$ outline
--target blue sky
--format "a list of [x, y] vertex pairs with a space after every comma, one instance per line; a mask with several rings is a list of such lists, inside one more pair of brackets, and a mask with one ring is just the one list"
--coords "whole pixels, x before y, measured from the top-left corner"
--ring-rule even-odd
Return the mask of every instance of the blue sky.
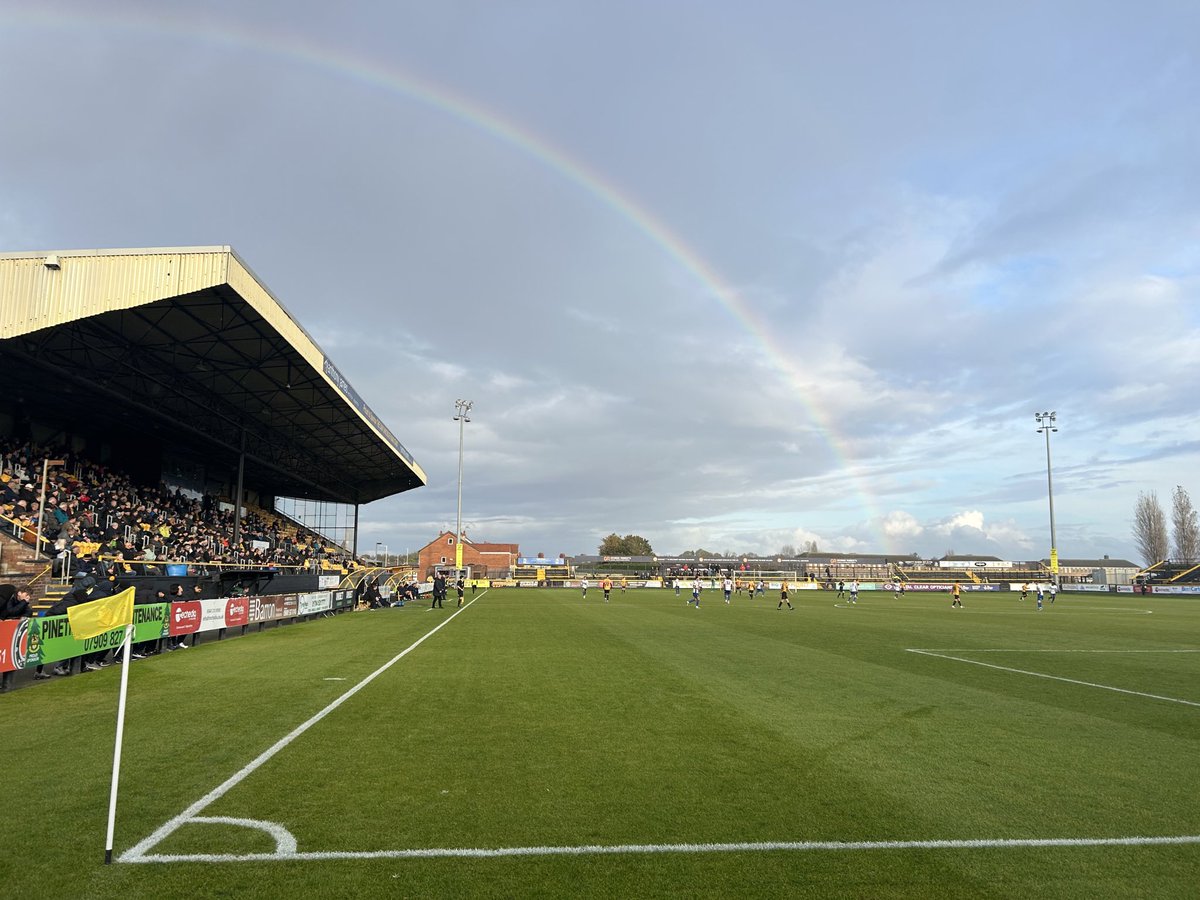
[[455, 521], [458, 397], [475, 401], [467, 436], [463, 509], [470, 537], [517, 542], [529, 553], [592, 553], [606, 533], [641, 533], [661, 554], [693, 549], [765, 553], [814, 541], [826, 551], [939, 554], [951, 551], [1029, 560], [1049, 554], [1044, 447], [1032, 413], [1058, 411], [1053, 448], [1058, 546], [1063, 557], [1136, 556], [1130, 530], [1138, 492], [1198, 491], [1200, 314], [1200, 7], [1192, 3], [458, 3], [0, 3], [0, 77], [14, 98], [0, 139], [0, 246], [7, 250], [231, 244], [295, 315], [425, 468], [429, 486], [364, 508], [360, 545], [416, 549]]

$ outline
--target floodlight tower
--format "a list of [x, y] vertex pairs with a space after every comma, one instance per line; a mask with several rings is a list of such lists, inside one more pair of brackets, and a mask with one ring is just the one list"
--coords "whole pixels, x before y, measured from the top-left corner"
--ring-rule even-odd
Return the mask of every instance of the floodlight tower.
[[463, 456], [464, 429], [465, 423], [470, 421], [468, 414], [474, 404], [470, 400], [456, 399], [456, 413], [454, 420], [459, 422], [460, 427], [457, 512], [455, 546], [455, 561], [456, 575], [461, 575], [462, 565], [462, 518], [461, 514], [462, 506]]
[[1035, 419], [1038, 425], [1037, 432], [1045, 435], [1046, 449], [1050, 528], [1050, 561], [1052, 576], [1055, 585], [1059, 585], [1059, 570], [1056, 540], [1051, 467], [1050, 434], [1058, 430], [1055, 424], [1057, 414], [1053, 411], [1035, 413]]

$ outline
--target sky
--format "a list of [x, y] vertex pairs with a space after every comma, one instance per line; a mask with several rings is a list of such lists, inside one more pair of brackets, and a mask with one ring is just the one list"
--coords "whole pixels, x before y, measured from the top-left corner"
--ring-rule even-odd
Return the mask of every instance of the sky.
[[6, 251], [230, 244], [314, 338], [427, 472], [428, 485], [361, 509], [359, 549], [416, 550], [455, 525], [459, 462], [455, 399], [474, 403], [463, 433], [462, 519], [469, 539], [519, 543], [523, 555], [594, 554], [605, 534], [641, 534], [661, 556], [692, 550], [768, 555], [814, 543], [824, 552], [1046, 558], [1050, 547], [1046, 444], [1033, 413], [1057, 412], [1051, 448], [1057, 546], [1061, 558], [1137, 557], [1131, 526], [1138, 493], [1154, 491], [1167, 510], [1176, 485], [1200, 496], [1200, 3], [1147, 2], [662, 2], [658, 0], [367, 2], [0, 2], [0, 81], [9, 100], [0, 130], [0, 248]]

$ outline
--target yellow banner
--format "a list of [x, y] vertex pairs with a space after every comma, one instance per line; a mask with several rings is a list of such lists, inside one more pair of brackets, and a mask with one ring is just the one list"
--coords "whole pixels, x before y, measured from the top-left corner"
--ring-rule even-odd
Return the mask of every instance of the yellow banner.
[[67, 613], [72, 633], [76, 639], [85, 640], [105, 633], [113, 629], [133, 624], [134, 588], [130, 587], [118, 594], [69, 607]]
[[1059, 571], [1059, 562], [1057, 550], [1056, 548], [1052, 548], [1050, 552], [1050, 566], [1052, 573], [1057, 574]]
[[456, 541], [455, 566], [456, 569], [461, 570], [463, 566], [462, 563], [463, 557], [461, 536], [460, 539]]

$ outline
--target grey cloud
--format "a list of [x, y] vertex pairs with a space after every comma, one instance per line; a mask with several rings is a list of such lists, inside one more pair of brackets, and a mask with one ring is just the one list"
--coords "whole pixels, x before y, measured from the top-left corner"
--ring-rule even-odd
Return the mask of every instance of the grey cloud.
[[[1031, 411], [1048, 405], [1065, 413], [1056, 459], [1071, 541], [1125, 540], [1127, 510], [1140, 485], [1187, 481], [1200, 455], [1191, 408], [1200, 259], [1196, 255], [1198, 127], [1184, 115], [1200, 87], [1191, 40], [1199, 13], [1189, 5], [1000, 4], [705, 5], [688, 14], [658, 3], [566, 4], [283, 4], [265, 4], [54, 6], [39, 14], [8, 3], [0, 76], [48, 99], [54, 112], [0, 141], [0, 232], [11, 249], [232, 243], [319, 342], [429, 472], [430, 487], [371, 505], [364, 517], [364, 536], [417, 546], [453, 514], [458, 466], [453, 399], [474, 398], [478, 415], [468, 430], [464, 513], [494, 540], [519, 539], [548, 552], [589, 550], [607, 530], [637, 531], [668, 552], [689, 543], [770, 550], [781, 535], [813, 534], [839, 547], [869, 550], [880, 540], [879, 506], [907, 512], [922, 553], [945, 550], [935, 524], [965, 508], [1012, 527], [954, 536], [1017, 553], [1044, 518]], [[511, 128], [508, 137], [418, 100], [371, 75], [404, 71], [436, 90], [453, 91]], [[538, 154], [539, 140], [565, 154], [567, 169]], [[718, 296], [730, 284], [751, 327]], [[276, 51], [306, 46], [309, 59]]]

